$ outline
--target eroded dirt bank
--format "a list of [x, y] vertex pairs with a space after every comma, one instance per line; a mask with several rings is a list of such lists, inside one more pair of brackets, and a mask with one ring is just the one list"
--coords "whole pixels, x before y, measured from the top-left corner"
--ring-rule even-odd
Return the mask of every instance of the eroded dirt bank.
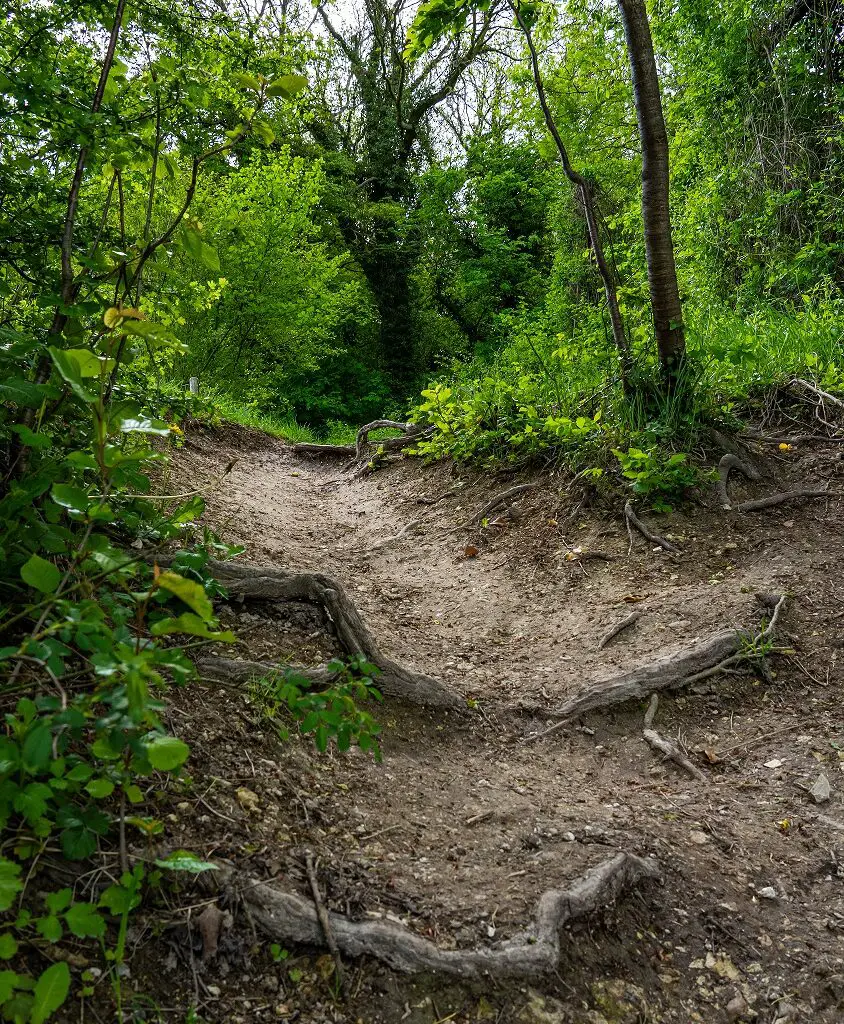
[[[567, 933], [558, 971], [540, 983], [462, 985], [436, 979], [408, 979], [366, 959], [349, 965], [350, 1003], [333, 1003], [324, 979], [331, 962], [296, 951], [276, 961], [235, 903], [217, 955], [192, 976], [178, 951], [170, 955], [171, 1006], [198, 990], [206, 1020], [572, 1022], [839, 1021], [844, 1013], [844, 805], [841, 641], [844, 607], [841, 499], [813, 500], [746, 515], [723, 512], [715, 499], [657, 524], [683, 549], [676, 557], [636, 539], [631, 555], [621, 514], [594, 501], [578, 507], [561, 476], [483, 478], [474, 472], [407, 462], [354, 481], [334, 466], [293, 456], [287, 445], [244, 431], [190, 434], [172, 469], [181, 484], [202, 485], [237, 456], [236, 468], [208, 498], [208, 521], [245, 547], [249, 563], [329, 573], [341, 580], [386, 654], [449, 683], [470, 701], [468, 715], [387, 705], [377, 712], [384, 728], [383, 764], [362, 754], [315, 756], [305, 742], [281, 745], [237, 689], [193, 686], [175, 698], [172, 723], [192, 743], [194, 788], [172, 797], [167, 839], [308, 894], [301, 850], [312, 850], [328, 907], [358, 917], [386, 911], [445, 948], [491, 943], [520, 931], [546, 888], [561, 888], [618, 849], [658, 859], [663, 875]], [[642, 739], [643, 703], [592, 713], [538, 742], [529, 739], [551, 721], [547, 715], [588, 680], [639, 664], [723, 628], [761, 626], [758, 592], [790, 594], [771, 674], [722, 674], [661, 702], [655, 723], [664, 736], [680, 737], [706, 778], [700, 781], [658, 758]], [[234, 657], [316, 663], [335, 650], [322, 613], [309, 605], [233, 604], [222, 611], [242, 639]], [[755, 496], [807, 480], [841, 491], [844, 466], [837, 450], [809, 447], [762, 457], [770, 478], [735, 490]], [[500, 490], [534, 478], [541, 483], [488, 525], [450, 533]], [[633, 609], [642, 617], [599, 651], [600, 639]], [[823, 772], [831, 786], [831, 799], [817, 804], [807, 791]], [[176, 948], [185, 917], [175, 916], [171, 937]], [[146, 948], [151, 968], [162, 951]]]

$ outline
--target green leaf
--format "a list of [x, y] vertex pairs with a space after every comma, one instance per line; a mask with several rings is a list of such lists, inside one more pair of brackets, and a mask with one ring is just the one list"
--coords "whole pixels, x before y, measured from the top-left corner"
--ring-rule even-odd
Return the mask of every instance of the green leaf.
[[160, 572], [156, 580], [158, 586], [174, 595], [206, 621], [213, 617], [213, 607], [209, 598], [200, 584], [171, 571]]
[[7, 932], [0, 935], [0, 960], [9, 960], [16, 954], [18, 947], [18, 942], [11, 933]]
[[184, 227], [181, 234], [182, 243], [191, 256], [214, 272], [219, 273], [221, 268], [218, 254], [215, 248], [206, 242], [197, 230], [189, 227]]
[[12, 378], [0, 382], [0, 401], [30, 408], [37, 408], [45, 398], [45, 387], [20, 378]]
[[168, 425], [162, 421], [142, 416], [123, 417], [118, 420], [118, 428], [121, 433], [140, 433], [161, 436], [166, 436], [170, 434], [170, 429]]
[[255, 77], [247, 73], [239, 73], [234, 76], [235, 83], [242, 88], [248, 89], [257, 93], [260, 93], [260, 83]]
[[[135, 885], [116, 885], [109, 886], [102, 895], [99, 902], [99, 906], [105, 906], [114, 916], [121, 916], [129, 912], [140, 903], [141, 897]], [[124, 874], [123, 879], [132, 882], [132, 877]]]
[[175, 850], [167, 858], [154, 860], [156, 865], [168, 870], [198, 874], [210, 870], [220, 870], [216, 864], [201, 859], [189, 851], [183, 850]]
[[267, 95], [273, 97], [282, 97], [288, 99], [292, 98], [304, 90], [308, 84], [308, 80], [305, 76], [297, 74], [287, 74], [272, 82], [267, 89]]
[[91, 502], [89, 497], [83, 489], [72, 485], [56, 483], [51, 489], [51, 497], [55, 503], [73, 513], [86, 513]]
[[23, 742], [21, 750], [21, 757], [24, 767], [31, 772], [35, 772], [45, 769], [49, 764], [52, 753], [52, 734], [50, 728], [44, 723], [36, 726], [28, 732]]
[[63, 933], [63, 929], [61, 923], [57, 917], [52, 915], [40, 918], [35, 922], [37, 931], [47, 942], [56, 943], [61, 940]]
[[99, 938], [104, 935], [106, 928], [106, 922], [92, 903], [74, 903], [68, 910], [64, 916], [68, 928], [72, 934], [79, 938]]
[[275, 133], [267, 122], [256, 118], [252, 123], [252, 127], [253, 131], [258, 137], [264, 145], [269, 146], [275, 141]]
[[70, 971], [67, 963], [61, 961], [54, 964], [42, 973], [37, 982], [33, 993], [34, 1001], [31, 1017], [31, 1024], [44, 1024], [53, 1013], [62, 1006], [68, 994], [70, 986]]
[[45, 903], [51, 914], [57, 914], [66, 909], [72, 903], [73, 893], [71, 888], [65, 888], [49, 894], [45, 898]]
[[83, 378], [96, 377], [100, 375], [101, 363], [96, 354], [87, 349], [72, 349], [62, 350], [51, 346], [48, 350], [54, 364], [62, 377], [70, 386], [76, 395], [86, 403], [93, 403], [97, 398], [83, 384]]
[[85, 789], [94, 799], [103, 799], [111, 795], [115, 789], [114, 784], [109, 780], [102, 777], [97, 779], [93, 779], [86, 784]]
[[187, 760], [190, 752], [188, 745], [176, 737], [170, 736], [156, 736], [146, 747], [146, 755], [152, 767], [160, 770], [167, 771], [177, 768]]
[[140, 337], [151, 343], [159, 344], [170, 341], [175, 342], [178, 338], [164, 325], [144, 320], [127, 320], [120, 326], [120, 331], [129, 335]]
[[28, 427], [22, 424], [14, 424], [9, 428], [19, 436], [23, 445], [38, 450], [45, 450], [51, 447], [52, 443], [52, 437], [41, 433], [37, 433]]
[[61, 580], [61, 574], [57, 566], [34, 553], [20, 569], [20, 575], [25, 583], [44, 594], [50, 594], [55, 592]]
[[16, 972], [8, 970], [0, 971], [0, 1005], [7, 1003], [15, 989], [19, 976]]
[[93, 770], [91, 766], [85, 763], [79, 763], [69, 770], [65, 776], [67, 780], [74, 782], [85, 782], [92, 776]]
[[138, 804], [143, 802], [144, 798], [141, 789], [134, 784], [123, 785], [123, 792], [131, 804]]
[[175, 633], [183, 634], [225, 643], [236, 643], [236, 638], [231, 631], [215, 631], [209, 628], [200, 617], [190, 612], [186, 612], [177, 617], [160, 620], [151, 626], [150, 631], [153, 636], [160, 636]]

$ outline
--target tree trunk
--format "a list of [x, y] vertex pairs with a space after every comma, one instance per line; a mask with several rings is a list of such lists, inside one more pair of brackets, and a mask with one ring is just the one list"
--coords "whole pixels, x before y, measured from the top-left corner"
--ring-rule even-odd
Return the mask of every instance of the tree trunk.
[[685, 351], [685, 342], [670, 219], [669, 200], [669, 163], [668, 142], [662, 107], [657, 69], [645, 0], [618, 0], [626, 37], [642, 151], [642, 206], [650, 295], [657, 347], [663, 372], [669, 385], [675, 384]]
[[559, 131], [549, 105], [540, 68], [538, 55], [530, 27], [523, 15], [519, 0], [510, 0], [511, 6], [529, 49], [533, 78], [537, 96], [547, 128], [557, 148], [566, 177], [575, 185], [583, 205], [592, 250], [603, 284], [611, 322], [614, 341], [617, 349], [624, 388], [628, 390], [632, 361], [630, 342], [626, 333], [618, 301], [615, 277], [605, 257], [592, 190], [589, 181], [572, 167], [567, 149]]

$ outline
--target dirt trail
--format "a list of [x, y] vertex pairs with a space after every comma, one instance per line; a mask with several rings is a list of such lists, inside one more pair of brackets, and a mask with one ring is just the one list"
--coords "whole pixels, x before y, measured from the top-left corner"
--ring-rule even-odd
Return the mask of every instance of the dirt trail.
[[[618, 513], [573, 508], [564, 481], [547, 476], [497, 525], [450, 534], [493, 495], [520, 481], [407, 463], [352, 481], [332, 466], [292, 456], [289, 446], [246, 433], [192, 434], [175, 468], [181, 482], [210, 481], [234, 455], [238, 465], [209, 499], [209, 521], [246, 547], [248, 562], [332, 573], [346, 586], [385, 653], [449, 683], [477, 705], [468, 718], [385, 707], [383, 765], [359, 754], [315, 760], [301, 743], [280, 748], [230, 692], [187, 694], [172, 712], [195, 722], [194, 752], [210, 785], [194, 815], [174, 814], [172, 832], [244, 861], [254, 873], [302, 882], [295, 850], [305, 842], [319, 850], [329, 905], [354, 914], [386, 909], [444, 946], [476, 944], [512, 935], [529, 919], [539, 895], [620, 849], [658, 857], [666, 880], [628, 899], [587, 930], [574, 931], [557, 977], [535, 992], [443, 989], [435, 1002], [373, 968], [361, 990], [368, 1022], [460, 1020], [634, 1022], [839, 1021], [844, 1010], [844, 906], [837, 850], [843, 848], [841, 683], [842, 503], [824, 500], [741, 517], [702, 507], [661, 524], [684, 549], [678, 557], [653, 550], [639, 537], [629, 560], [627, 535]], [[544, 714], [590, 679], [641, 663], [725, 626], [753, 627], [761, 621], [754, 591], [788, 591], [794, 598], [784, 626], [793, 653], [775, 659], [776, 678], [766, 681], [747, 673], [723, 677], [661, 704], [656, 727], [710, 752], [751, 742], [706, 767], [709, 782], [699, 782], [658, 761], [641, 739], [642, 706], [593, 715], [537, 744], [524, 739], [548, 721]], [[252, 607], [233, 611], [244, 657], [317, 660], [330, 651], [319, 616]], [[771, 467], [783, 479], [842, 479], [838, 452], [818, 452]], [[257, 1016], [230, 1009], [208, 1019], [276, 1020], [310, 992], [302, 983], [295, 992], [277, 989]], [[823, 770], [833, 784], [831, 802], [816, 807], [804, 791]], [[640, 621], [599, 652], [599, 639], [635, 605]], [[355, 1020], [354, 1012], [317, 1010], [314, 994], [301, 1020]], [[241, 783], [258, 795], [261, 812], [250, 816], [238, 805], [233, 788]], [[417, 518], [422, 524], [388, 545], [377, 546]], [[418, 502], [453, 489], [456, 493], [432, 506]], [[576, 557], [597, 550], [614, 557], [609, 561]]]

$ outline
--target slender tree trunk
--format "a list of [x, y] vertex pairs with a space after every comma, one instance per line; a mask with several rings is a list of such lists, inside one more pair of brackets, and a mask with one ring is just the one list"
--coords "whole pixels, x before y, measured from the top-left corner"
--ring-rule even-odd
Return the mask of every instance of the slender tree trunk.
[[576, 186], [583, 205], [591, 246], [603, 285], [610, 316], [614, 341], [617, 349], [621, 368], [622, 383], [627, 391], [632, 361], [630, 346], [619, 307], [615, 277], [605, 257], [592, 190], [589, 181], [572, 167], [566, 147], [558, 129], [548, 103], [540, 68], [538, 56], [529, 25], [525, 20], [518, 0], [511, 0], [511, 6], [528, 46], [536, 92], [546, 125], [558, 151], [566, 177]]
[[663, 113], [657, 69], [645, 0], [618, 0], [626, 37], [642, 151], [642, 209], [650, 294], [656, 341], [661, 365], [669, 387], [675, 383], [685, 352], [685, 342], [670, 219], [669, 198], [669, 162], [668, 141]]

